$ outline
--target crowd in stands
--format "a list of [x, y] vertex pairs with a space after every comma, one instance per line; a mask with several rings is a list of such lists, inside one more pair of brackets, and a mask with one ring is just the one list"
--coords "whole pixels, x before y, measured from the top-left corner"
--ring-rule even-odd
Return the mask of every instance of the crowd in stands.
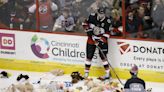
[[164, 16], [164, 0], [126, 0], [125, 3], [126, 13], [125, 11], [126, 19], [126, 26], [125, 24], [126, 37], [135, 38], [147, 38], [160, 39], [164, 39]]
[[[83, 22], [87, 19], [90, 14], [95, 13], [96, 13], [99, 7], [103, 7], [105, 8], [107, 12], [106, 11], [106, 16], [110, 17], [112, 21], [114, 30], [113, 35], [122, 35], [120, 31], [118, 30], [119, 26], [121, 30], [122, 26], [122, 15], [121, 0], [84, 0], [46, 0], [45, 4], [46, 3], [54, 3], [52, 4], [48, 4], [46, 5], [51, 5], [55, 4], [57, 6], [54, 10], [50, 8], [47, 8], [51, 10], [51, 16], [48, 17], [52, 17], [49, 19], [53, 19], [47, 27], [44, 26], [46, 25], [41, 25], [40, 23], [41, 30], [47, 31], [50, 32], [54, 32], [58, 31], [63, 32], [75, 32], [84, 33], [83, 27], [82, 26], [82, 22]], [[40, 14], [40, 22], [46, 21], [41, 17], [44, 14]], [[39, 8], [41, 5], [41, 3], [39, 3]], [[45, 29], [41, 28], [44, 27], [45, 27]], [[47, 20], [49, 20], [48, 18]]]
[[[126, 0], [124, 1], [125, 5], [125, 10], [126, 11], [122, 12], [122, 0], [20, 0], [0, 0], [0, 28], [5, 28], [25, 30], [34, 30], [32, 31], [38, 30], [42, 32], [73, 32], [85, 34], [82, 24], [88, 17], [91, 13], [96, 13], [98, 8], [103, 6], [106, 10], [106, 16], [110, 18], [112, 22], [113, 31], [111, 31], [111, 35], [118, 36], [124, 36], [128, 38], [147, 38], [160, 39], [164, 39], [164, 17], [163, 19], [164, 11], [164, 0]], [[125, 18], [125, 32], [123, 32], [123, 28], [122, 21], [123, 18]], [[125, 13], [124, 16], [123, 15], [122, 17], [123, 13]]]
[[23, 29], [28, 30], [36, 30], [36, 15], [34, 14], [29, 13], [28, 8], [34, 3], [36, 2], [33, 0], [0, 0], [0, 26], [1, 24], [0, 28], [11, 28], [23, 30]]
[[[122, 30], [122, 15], [121, 0], [37, 0], [39, 1], [33, 0], [21, 0], [23, 1], [17, 0], [2, 0], [0, 4], [0, 15], [1, 19], [0, 20], [0, 24], [4, 24], [6, 28], [12, 28], [30, 30], [38, 30], [36, 29], [36, 25], [39, 20], [39, 27], [38, 27], [40, 31], [49, 32], [54, 32], [58, 31], [67, 32], [75, 32], [84, 33], [83, 29], [82, 24], [91, 13], [96, 13], [98, 8], [102, 7], [106, 8], [106, 16], [110, 17], [112, 21], [114, 30], [117, 32], [112, 32], [113, 35], [123, 35], [119, 32], [118, 28]], [[36, 16], [38, 12], [39, 16]]]

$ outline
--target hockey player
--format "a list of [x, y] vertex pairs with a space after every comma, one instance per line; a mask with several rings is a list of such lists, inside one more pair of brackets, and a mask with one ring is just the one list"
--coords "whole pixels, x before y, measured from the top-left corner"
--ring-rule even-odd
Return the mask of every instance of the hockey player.
[[145, 89], [145, 84], [144, 80], [141, 79], [137, 77], [138, 72], [138, 68], [135, 64], [130, 71], [130, 73], [132, 77], [133, 78], [128, 79], [127, 82], [126, 82], [124, 87], [125, 91], [123, 92], [146, 92]]
[[95, 49], [96, 49], [96, 45], [100, 47], [103, 52], [103, 55], [99, 50], [100, 59], [101, 57], [106, 73], [106, 75], [99, 78], [99, 79], [103, 80], [111, 78], [110, 77], [110, 71], [108, 61], [106, 60], [106, 56], [108, 52], [108, 42], [107, 40], [110, 36], [110, 30], [111, 24], [111, 20], [105, 16], [105, 8], [100, 7], [97, 12], [98, 13], [91, 13], [91, 14], [88, 19], [84, 24], [83, 22], [83, 26], [88, 36], [86, 51], [87, 53], [87, 58], [85, 62], [85, 73], [84, 77], [87, 78], [89, 76], [89, 72], [91, 65], [91, 61], [94, 55]]

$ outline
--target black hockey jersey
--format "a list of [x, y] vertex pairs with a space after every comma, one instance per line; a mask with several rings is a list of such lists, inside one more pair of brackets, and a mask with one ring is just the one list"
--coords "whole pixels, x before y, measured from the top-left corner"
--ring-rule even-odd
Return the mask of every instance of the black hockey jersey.
[[[103, 19], [98, 19], [97, 15], [98, 16], [97, 14], [91, 14], [88, 19], [87, 22], [89, 24], [89, 28], [92, 29], [95, 27], [103, 28], [104, 31], [106, 31], [102, 34], [98, 36], [103, 38], [102, 39], [106, 44], [107, 42], [107, 38], [110, 38], [108, 37], [103, 35], [103, 34], [107, 34], [110, 35], [110, 31], [111, 21], [108, 17], [106, 17]], [[91, 44], [95, 44], [94, 43], [93, 39], [90, 38], [94, 35], [93, 31], [88, 31], [90, 32], [87, 32], [88, 37], [88, 41], [87, 42]]]
[[[88, 23], [90, 24], [104, 29], [106, 31], [104, 32], [109, 32], [109, 29], [111, 25], [111, 20], [107, 17], [106, 17], [103, 19], [98, 19], [97, 15], [98, 16], [97, 14], [92, 14], [89, 16]], [[92, 28], [91, 25], [90, 27]]]
[[129, 79], [128, 78], [127, 82], [126, 82], [124, 87], [125, 91], [126, 92], [145, 92], [145, 84], [144, 80], [141, 79], [136, 77], [134, 79], [133, 77]]

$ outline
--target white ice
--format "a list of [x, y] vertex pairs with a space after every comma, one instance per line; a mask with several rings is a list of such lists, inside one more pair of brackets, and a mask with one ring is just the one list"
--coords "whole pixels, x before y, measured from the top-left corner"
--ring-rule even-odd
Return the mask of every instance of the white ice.
[[[45, 76], [46, 73], [36, 72], [19, 71], [13, 70], [8, 70], [0, 69], [0, 73], [2, 71], [6, 71], [11, 74], [13, 75], [7, 79], [8, 78], [0, 78], [0, 88], [0, 92], [2, 92], [1, 90], [3, 90], [3, 89], [8, 87], [12, 84], [13, 84], [17, 83], [16, 79], [18, 75], [22, 73], [22, 74], [26, 74], [29, 75], [30, 78], [29, 79], [30, 83], [33, 83], [38, 81], [41, 77]], [[149, 89], [147, 88], [152, 88], [152, 92], [164, 92], [164, 83], [150, 82], [146, 82], [146, 88]], [[52, 78], [52, 76], [48, 76], [55, 81], [64, 81], [71, 82], [71, 78], [70, 75], [63, 75], [65, 76], [61, 76]], [[84, 85], [83, 81], [82, 80], [81, 82], [79, 82], [72, 87], [75, 87]], [[123, 83], [125, 83], [125, 80], [122, 80]], [[50, 79], [44, 79], [44, 81], [48, 80]], [[115, 80], [117, 80], [116, 78]]]

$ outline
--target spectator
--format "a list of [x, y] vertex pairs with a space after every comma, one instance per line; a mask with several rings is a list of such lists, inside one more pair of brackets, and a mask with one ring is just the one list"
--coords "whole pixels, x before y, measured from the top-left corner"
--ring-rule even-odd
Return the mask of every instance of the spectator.
[[130, 73], [132, 77], [126, 81], [125, 85], [124, 86], [125, 91], [123, 92], [146, 92], [145, 89], [145, 84], [144, 80], [141, 79], [137, 77], [138, 72], [138, 68], [135, 64], [130, 71]]
[[[55, 3], [50, 0], [40, 0], [39, 5], [39, 11], [40, 25], [40, 30], [42, 31], [46, 31], [51, 32], [52, 30], [53, 25], [54, 21], [53, 18], [53, 14], [52, 13], [58, 9], [58, 7]], [[36, 10], [36, 4], [34, 4], [29, 8], [29, 12], [31, 13], [34, 13]]]
[[139, 21], [139, 17], [138, 19], [133, 10], [130, 10], [127, 15], [126, 18], [126, 24], [125, 29], [126, 27], [126, 33], [127, 37], [137, 38], [135, 37], [137, 37], [139, 32], [141, 32], [142, 25], [142, 21], [140, 19]]
[[107, 3], [111, 6], [113, 6], [113, 4], [114, 0], [106, 0], [104, 1], [109, 2]]
[[[14, 28], [22, 30], [24, 29], [25, 21], [27, 24], [26, 18], [28, 18], [28, 12], [26, 8], [20, 9], [21, 8], [17, 9], [19, 8], [15, 9], [15, 10], [11, 12], [11, 19], [10, 28]], [[27, 28], [27, 27], [26, 26], [26, 28]]]
[[75, 20], [75, 24], [77, 22], [80, 17], [81, 14], [80, 9], [82, 8], [81, 5], [81, 0], [74, 0], [76, 1], [72, 2], [72, 7], [70, 8], [71, 14], [74, 18]]
[[134, 22], [134, 27], [131, 26], [133, 25], [130, 25], [132, 29], [133, 28], [137, 28], [136, 29], [138, 28], [138, 31], [131, 33], [129, 32], [129, 20], [126, 20], [126, 32], [128, 36], [129, 37], [133, 37], [150, 38], [160, 39], [164, 38], [163, 34], [164, 34], [162, 30], [164, 30], [164, 18], [162, 17], [164, 14], [164, 0], [126, 0], [125, 3], [126, 10], [129, 14], [129, 11], [133, 11], [134, 15], [133, 13], [134, 18], [136, 18], [136, 26], [137, 26], [137, 22], [140, 26], [136, 27], [135, 27], [135, 23]]
[[102, 7], [101, 3], [102, 4], [101, 2], [103, 1], [99, 0], [95, 0], [95, 2], [91, 4], [87, 10], [89, 13], [96, 13], [100, 6], [101, 7]]
[[137, 4], [138, 0], [125, 0], [125, 7], [126, 9], [130, 7], [129, 6], [135, 7]]
[[53, 27], [53, 31], [60, 31], [73, 32], [74, 30], [75, 24], [74, 19], [70, 14], [69, 10], [68, 9], [64, 9], [62, 13], [62, 15], [61, 15], [57, 18], [55, 23]]
[[137, 9], [136, 17], [138, 22], [138, 30], [137, 37], [142, 37], [143, 36], [143, 32], [144, 20], [145, 14], [145, 10], [143, 6], [139, 6]]
[[92, 3], [89, 8], [91, 9], [89, 10], [96, 10], [96, 12], [99, 7], [101, 3], [101, 0], [94, 0], [96, 1]]
[[160, 39], [161, 39], [162, 36], [161, 35], [162, 32], [159, 30], [164, 30], [163, 27], [164, 29], [164, 16], [163, 18], [164, 14], [164, 0], [153, 0], [152, 16], [152, 17], [155, 27], [153, 30], [154, 31], [152, 35], [156, 34], [155, 35], [155, 38]]
[[[16, 29], [24, 29], [28, 30], [33, 28], [31, 27], [32, 23], [36, 22], [35, 21], [34, 19], [30, 19], [29, 16], [28, 9], [27, 9], [30, 4], [33, 3], [33, 0], [27, 0], [29, 1], [22, 0], [24, 1], [16, 0], [3, 0], [6, 2], [1, 6], [0, 11], [0, 15], [1, 19], [0, 19], [2, 23], [6, 25], [8, 27]], [[33, 18], [35, 17], [33, 16], [32, 16]], [[33, 29], [35, 29], [34, 27]]]
[[138, 17], [142, 23], [142, 32], [140, 32], [139, 37], [144, 38], [148, 38], [152, 29], [153, 25], [152, 27], [153, 22], [151, 17], [150, 6], [149, 8], [150, 2], [149, 3], [146, 1], [142, 1], [141, 3], [141, 0], [140, 0], [140, 4], [138, 5], [140, 5], [138, 9]]
[[[65, 7], [69, 7], [70, 8], [72, 4], [72, 3], [74, 0], [56, 0], [57, 3], [57, 1], [58, 1], [59, 7], [61, 11], [64, 10]], [[54, 1], [56, 1], [54, 0], [52, 0]]]
[[2, 24], [7, 26], [5, 27], [9, 27], [11, 21], [10, 20], [10, 15], [11, 11], [15, 8], [15, 2], [17, 1], [13, 0], [3, 0], [5, 1], [1, 1], [0, 10], [0, 19], [1, 23], [4, 23]]
[[112, 22], [113, 32], [112, 30], [111, 35], [116, 36], [122, 36], [122, 30], [123, 32], [122, 25], [122, 17], [120, 15], [118, 10], [117, 9], [113, 9], [112, 12]]
[[0, 0], [0, 6], [1, 6], [8, 2], [8, 0]]
[[150, 7], [151, 3], [152, 2], [144, 2], [140, 4], [142, 4], [143, 5], [140, 5], [144, 7], [144, 18], [143, 16], [144, 21], [143, 30], [147, 30], [152, 29], [153, 25], [152, 26], [153, 22], [151, 15], [151, 5]]

